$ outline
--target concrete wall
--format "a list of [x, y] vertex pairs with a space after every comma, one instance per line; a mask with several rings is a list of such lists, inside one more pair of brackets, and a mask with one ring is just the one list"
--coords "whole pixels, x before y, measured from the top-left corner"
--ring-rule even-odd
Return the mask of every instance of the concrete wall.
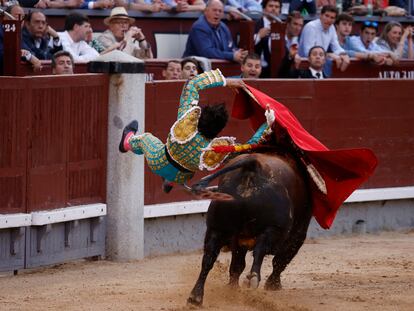
[[[389, 230], [401, 231], [414, 229], [414, 199], [402, 199], [400, 200], [391, 200], [347, 203], [340, 209], [336, 218], [334, 224], [330, 230], [324, 230], [312, 219], [308, 232], [308, 238], [313, 237], [324, 237], [342, 234], [367, 233], [375, 233], [380, 231]], [[144, 246], [145, 256], [151, 256], [179, 252], [188, 252], [202, 249], [206, 227], [205, 222], [205, 213], [199, 213], [195, 214], [183, 215], [153, 218], [146, 218], [144, 224]]]

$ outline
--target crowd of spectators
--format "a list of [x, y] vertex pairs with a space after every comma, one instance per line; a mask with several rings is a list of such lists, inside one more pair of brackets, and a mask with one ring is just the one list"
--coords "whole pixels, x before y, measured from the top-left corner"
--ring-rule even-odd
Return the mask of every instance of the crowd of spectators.
[[[137, 21], [128, 14], [129, 10], [148, 12], [168, 11], [172, 12], [203, 11], [191, 27], [182, 60], [170, 60], [161, 74], [166, 80], [187, 79], [202, 71], [202, 59], [221, 59], [241, 63], [241, 78], [270, 77], [271, 38], [270, 24], [286, 14], [285, 45], [286, 50], [279, 73], [279, 77], [324, 78], [328, 77], [333, 65], [343, 71], [347, 69], [351, 58], [372, 62], [378, 65], [393, 65], [402, 58], [414, 59], [413, 35], [413, 27], [409, 26], [404, 28], [399, 22], [390, 21], [379, 34], [378, 23], [368, 19], [361, 25], [359, 33], [353, 32], [354, 18], [349, 13], [339, 13], [343, 9], [364, 6], [364, 2], [348, 1], [340, 1], [341, 6], [334, 0], [293, 0], [283, 3], [279, 0], [207, 0], [137, 0], [24, 0], [8, 2], [3, 0], [2, 4], [7, 12], [2, 19], [16, 19], [22, 21], [22, 43], [21, 50], [22, 60], [30, 62], [35, 70], [41, 70], [42, 66], [41, 60], [51, 60], [54, 74], [72, 74], [75, 62], [87, 62], [115, 49], [140, 59], [153, 59], [153, 53], [150, 43], [146, 40], [145, 31], [137, 26]], [[99, 34], [94, 34], [88, 17], [79, 11], [68, 14], [65, 20], [64, 31], [57, 33], [48, 23], [43, 8], [70, 8], [111, 9], [109, 16], [103, 20], [108, 29]], [[256, 21], [254, 40], [254, 53], [238, 48], [229, 29], [223, 20], [228, 12], [228, 18], [240, 18], [244, 13], [262, 11], [262, 17]], [[310, 69], [305, 72], [298, 69], [300, 63], [305, 58], [309, 59]], [[406, 2], [401, 0], [386, 2], [392, 6], [406, 7]], [[374, 9], [387, 9], [383, 1], [374, 1]], [[3, 30], [0, 26], [0, 58], [3, 51]], [[305, 24], [304, 15], [316, 13], [315, 18]], [[21, 6], [34, 8], [26, 13]], [[241, 15], [233, 14], [236, 10]]]

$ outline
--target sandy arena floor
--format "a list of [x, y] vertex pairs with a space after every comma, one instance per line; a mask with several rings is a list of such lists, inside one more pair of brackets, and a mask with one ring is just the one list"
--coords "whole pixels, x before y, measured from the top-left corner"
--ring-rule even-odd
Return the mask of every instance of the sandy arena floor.
[[[200, 310], [241, 311], [299, 310], [338, 311], [360, 310], [393, 311], [414, 310], [414, 232], [408, 233], [385, 233], [374, 235], [308, 240], [282, 276], [283, 289], [276, 292], [263, 291], [263, 282], [257, 291], [244, 288], [233, 290], [226, 286], [229, 263], [229, 253], [221, 254], [207, 281], [204, 305]], [[26, 271], [14, 276], [9, 273], [0, 274], [0, 310], [118, 310], [146, 310], [181, 311], [194, 309], [186, 306], [186, 300], [198, 275], [201, 258], [201, 253], [192, 253], [157, 257], [126, 263], [118, 263], [106, 261], [90, 262], [82, 261]], [[265, 259], [261, 275], [266, 278], [271, 270], [271, 257]], [[247, 254], [249, 264], [252, 256]]]

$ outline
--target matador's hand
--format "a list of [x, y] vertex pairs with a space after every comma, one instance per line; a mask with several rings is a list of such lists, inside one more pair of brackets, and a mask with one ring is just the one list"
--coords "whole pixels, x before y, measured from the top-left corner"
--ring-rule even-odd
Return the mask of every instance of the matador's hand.
[[236, 90], [238, 88], [246, 88], [246, 86], [243, 80], [239, 79], [226, 79], [226, 86], [232, 89]]
[[270, 109], [270, 105], [268, 104], [267, 103], [266, 108], [265, 115], [268, 126], [271, 128], [275, 120], [275, 115], [274, 110]]

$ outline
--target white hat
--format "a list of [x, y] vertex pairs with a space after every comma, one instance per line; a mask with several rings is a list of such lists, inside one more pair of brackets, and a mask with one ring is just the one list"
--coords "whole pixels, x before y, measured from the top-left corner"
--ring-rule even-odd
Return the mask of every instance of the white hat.
[[124, 7], [114, 7], [111, 11], [110, 16], [104, 19], [104, 23], [105, 25], [109, 25], [112, 19], [128, 19], [131, 25], [132, 24], [136, 21], [134, 20], [136, 19], [129, 17], [128, 13]]

